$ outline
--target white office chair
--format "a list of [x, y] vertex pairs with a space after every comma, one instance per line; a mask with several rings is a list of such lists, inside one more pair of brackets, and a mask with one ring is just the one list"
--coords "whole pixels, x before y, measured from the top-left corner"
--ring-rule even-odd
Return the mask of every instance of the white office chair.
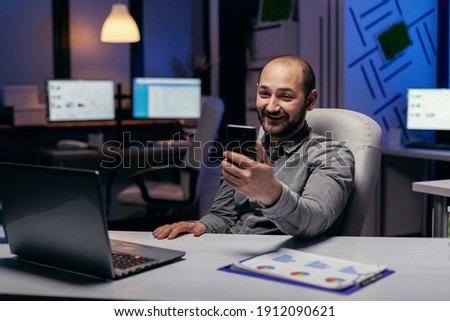
[[[197, 128], [190, 136], [193, 144], [188, 147], [181, 165], [175, 165], [159, 167], [151, 167], [137, 172], [129, 177], [136, 183], [124, 189], [117, 195], [117, 200], [120, 204], [127, 205], [141, 205], [149, 208], [153, 206], [161, 207], [167, 209], [167, 213], [175, 213], [179, 214], [182, 208], [193, 206], [198, 201], [201, 178], [204, 172], [202, 169], [208, 166], [209, 147], [216, 139], [224, 110], [224, 106], [223, 102], [220, 98], [211, 96], [202, 96], [202, 109]], [[173, 177], [176, 176], [175, 180], [167, 180], [167, 177]]]
[[360, 236], [368, 213], [370, 202], [373, 197], [379, 173], [382, 150], [381, 152], [382, 131], [379, 125], [373, 119], [368, 116], [358, 112], [343, 109], [329, 108], [316, 108], [307, 113], [306, 119], [309, 125], [315, 132], [326, 136], [326, 132], [331, 132], [332, 140], [342, 141], [346, 141], [346, 145], [353, 153], [355, 160], [354, 189], [347, 203], [341, 224], [341, 230], [340, 235], [349, 236]]

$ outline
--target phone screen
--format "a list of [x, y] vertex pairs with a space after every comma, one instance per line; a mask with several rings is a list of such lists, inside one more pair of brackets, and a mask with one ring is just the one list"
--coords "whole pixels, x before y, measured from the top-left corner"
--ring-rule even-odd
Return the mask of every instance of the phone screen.
[[227, 125], [227, 144], [226, 149], [231, 151], [240, 153], [244, 155], [253, 159], [256, 159], [256, 129], [254, 126], [232, 125]]

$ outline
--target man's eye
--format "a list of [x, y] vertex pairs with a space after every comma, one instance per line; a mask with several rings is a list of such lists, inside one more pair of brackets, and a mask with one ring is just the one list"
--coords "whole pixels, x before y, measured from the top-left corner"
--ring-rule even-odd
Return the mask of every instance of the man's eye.
[[259, 94], [260, 96], [265, 98], [270, 97], [270, 94], [266, 92], [260, 92]]

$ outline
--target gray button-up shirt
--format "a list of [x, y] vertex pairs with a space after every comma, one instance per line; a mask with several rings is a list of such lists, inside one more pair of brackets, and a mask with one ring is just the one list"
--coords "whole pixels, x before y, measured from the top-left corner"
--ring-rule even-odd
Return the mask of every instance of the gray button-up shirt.
[[[283, 234], [296, 235], [307, 238], [323, 234], [337, 222], [344, 209], [353, 187], [354, 161], [353, 155], [346, 147], [344, 142], [337, 142], [315, 133], [307, 126], [291, 141], [285, 142], [270, 152], [275, 177], [282, 182], [283, 188], [281, 196], [273, 206], [265, 207], [258, 202], [249, 198], [233, 189], [223, 181], [208, 213], [198, 221], [206, 225], [208, 233], [274, 234]], [[263, 139], [263, 146], [268, 147], [267, 134]]]

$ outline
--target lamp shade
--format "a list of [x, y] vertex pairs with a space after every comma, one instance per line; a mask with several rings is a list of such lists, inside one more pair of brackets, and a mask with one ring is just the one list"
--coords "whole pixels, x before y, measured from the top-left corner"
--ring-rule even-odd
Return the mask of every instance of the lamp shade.
[[100, 38], [102, 42], [119, 43], [129, 43], [136, 42], [140, 41], [140, 35], [138, 27], [135, 21], [130, 14], [125, 4], [113, 4], [111, 11], [104, 23], [101, 30], [101, 34]]

